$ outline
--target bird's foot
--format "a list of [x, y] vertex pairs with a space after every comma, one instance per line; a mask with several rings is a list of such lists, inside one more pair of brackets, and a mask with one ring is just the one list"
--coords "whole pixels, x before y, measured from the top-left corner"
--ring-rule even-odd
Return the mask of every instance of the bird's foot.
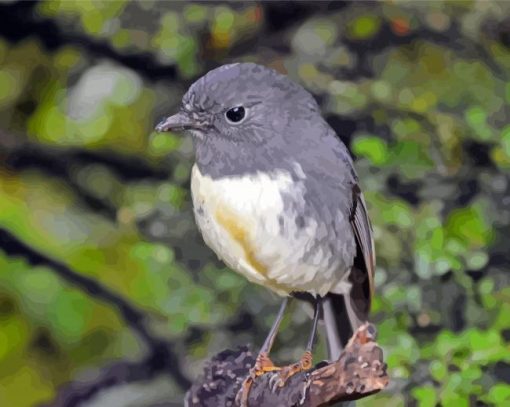
[[280, 370], [281, 368], [274, 365], [272, 361], [269, 357], [267, 353], [261, 351], [257, 357], [254, 367], [250, 370], [250, 374], [252, 374], [256, 377], [264, 374], [264, 373], [276, 371]]
[[258, 354], [256, 360], [255, 365], [250, 369], [249, 374], [243, 382], [239, 391], [236, 396], [236, 404], [242, 407], [248, 407], [248, 403], [249, 393], [252, 385], [255, 378], [264, 374], [268, 372], [273, 372], [281, 370], [281, 368], [274, 365], [266, 352], [262, 352]]
[[282, 368], [276, 373], [272, 376], [269, 382], [269, 388], [274, 392], [278, 388], [283, 387], [289, 378], [298, 373], [306, 371], [312, 368], [313, 357], [311, 351], [305, 351], [300, 360], [296, 363], [286, 366]]

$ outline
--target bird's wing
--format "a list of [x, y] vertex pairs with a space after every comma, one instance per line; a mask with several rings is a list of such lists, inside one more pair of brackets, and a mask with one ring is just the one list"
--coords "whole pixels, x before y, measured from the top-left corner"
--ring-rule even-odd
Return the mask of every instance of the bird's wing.
[[[371, 223], [368, 216], [366, 204], [358, 182], [358, 178], [354, 168], [354, 164], [347, 148], [330, 126], [323, 122], [315, 131], [322, 136], [317, 138], [316, 151], [307, 150], [303, 155], [301, 160], [306, 164], [305, 173], [312, 173], [313, 181], [322, 187], [324, 191], [319, 200], [321, 205], [327, 205], [331, 213], [341, 211], [344, 219], [338, 224], [343, 230], [336, 230], [335, 238], [352, 231], [356, 247], [356, 254], [348, 278], [351, 284], [350, 293], [342, 292], [345, 286], [328, 293], [323, 303], [324, 314], [330, 359], [337, 360], [341, 350], [356, 329], [367, 320], [374, 289], [375, 253]], [[313, 191], [319, 196], [317, 188]], [[344, 229], [350, 226], [351, 230]]]
[[[323, 195], [321, 204], [327, 204], [333, 212], [333, 207], [339, 208], [345, 216], [348, 216], [357, 247], [357, 252], [353, 267], [351, 279], [354, 286], [363, 292], [356, 296], [360, 301], [364, 300], [370, 303], [374, 290], [375, 252], [372, 228], [363, 194], [360, 188], [353, 161], [347, 148], [330, 126], [324, 123], [317, 131], [323, 134], [317, 147], [318, 151], [313, 155], [308, 150], [303, 157], [303, 161], [307, 160], [307, 172], [312, 172], [317, 183], [327, 187], [327, 194]], [[313, 161], [308, 157], [313, 156]], [[357, 285], [356, 282], [363, 282]], [[346, 231], [337, 231], [341, 233]]]
[[360, 325], [367, 321], [374, 292], [375, 252], [372, 229], [365, 201], [352, 166], [352, 161], [348, 160], [349, 164], [345, 169], [351, 170], [352, 180], [351, 178], [352, 197], [350, 205], [349, 220], [356, 243], [356, 255], [349, 276], [351, 287], [349, 294], [339, 294], [332, 292], [327, 295], [323, 303], [324, 320], [326, 328], [329, 358], [336, 361], [352, 335]]
[[375, 260], [375, 251], [372, 228], [368, 214], [364, 197], [357, 183], [353, 185], [353, 202], [350, 217], [350, 222], [353, 229], [357, 244], [363, 260], [369, 284], [369, 302], [373, 296], [374, 290]]

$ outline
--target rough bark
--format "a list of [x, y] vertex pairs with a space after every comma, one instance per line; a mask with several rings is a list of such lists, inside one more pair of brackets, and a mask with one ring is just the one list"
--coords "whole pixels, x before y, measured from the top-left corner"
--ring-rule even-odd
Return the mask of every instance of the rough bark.
[[[365, 324], [356, 331], [338, 360], [333, 362], [321, 362], [309, 371], [292, 376], [283, 387], [272, 390], [270, 384], [272, 373], [267, 373], [255, 379], [251, 389], [248, 404], [252, 406], [268, 405], [287, 406], [303, 406], [310, 407], [331, 405], [335, 402], [353, 400], [368, 396], [381, 390], [387, 386], [388, 378], [381, 348], [375, 343], [376, 329], [372, 324]], [[192, 386], [186, 395], [185, 400], [187, 406], [236, 406], [236, 395], [255, 360], [255, 355], [246, 347], [242, 347], [237, 350], [226, 350], [213, 357], [204, 368], [204, 373]]]

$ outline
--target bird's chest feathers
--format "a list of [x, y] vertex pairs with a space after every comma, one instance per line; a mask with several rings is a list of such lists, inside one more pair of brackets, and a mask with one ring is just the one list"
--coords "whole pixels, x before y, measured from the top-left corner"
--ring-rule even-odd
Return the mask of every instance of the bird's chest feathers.
[[255, 175], [238, 176], [215, 179], [201, 174], [196, 164], [192, 171], [191, 189], [195, 208], [202, 206], [204, 210], [214, 210], [221, 217], [229, 217], [229, 213], [234, 216], [242, 216], [247, 222], [251, 219], [260, 221], [269, 217], [277, 216], [279, 212], [283, 211], [283, 193], [291, 188], [293, 178], [287, 173], [259, 173]]
[[203, 175], [195, 164], [192, 172], [191, 187], [195, 216], [198, 226], [201, 231], [205, 241], [228, 266], [246, 275], [249, 279], [261, 282], [268, 279], [268, 266], [261, 259], [267, 251], [267, 246], [279, 240], [281, 230], [281, 216], [284, 210], [284, 203], [283, 194], [291, 189], [292, 181], [290, 174], [284, 172], [264, 173], [235, 177], [228, 177], [216, 179]]
[[258, 283], [282, 295], [287, 295], [294, 291], [305, 291], [320, 295], [324, 295], [336, 286], [351, 264], [353, 256], [336, 255], [328, 241], [328, 229], [319, 218], [305, 217], [305, 188], [302, 182], [305, 176], [302, 171], [297, 171], [298, 180], [285, 171], [279, 171], [240, 177], [228, 177], [216, 179], [203, 175], [195, 164], [192, 173], [191, 186], [196, 222], [207, 245], [232, 269], [240, 273], [253, 282]]

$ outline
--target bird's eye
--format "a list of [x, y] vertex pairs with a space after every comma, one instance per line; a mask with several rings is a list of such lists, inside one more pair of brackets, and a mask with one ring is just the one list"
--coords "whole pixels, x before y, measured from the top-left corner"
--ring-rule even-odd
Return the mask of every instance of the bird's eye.
[[245, 117], [246, 112], [243, 106], [237, 106], [228, 110], [225, 114], [227, 121], [231, 123], [240, 123]]

